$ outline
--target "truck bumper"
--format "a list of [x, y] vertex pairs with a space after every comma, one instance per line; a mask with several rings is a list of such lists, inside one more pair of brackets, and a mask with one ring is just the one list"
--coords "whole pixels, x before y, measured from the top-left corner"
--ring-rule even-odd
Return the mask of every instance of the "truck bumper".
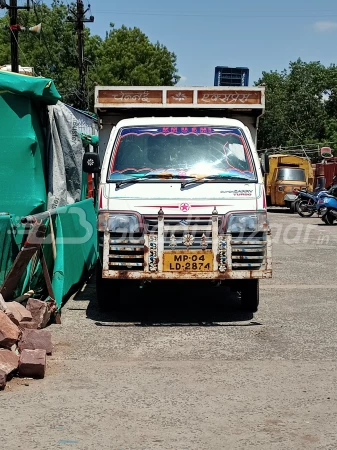
[[[125, 237], [117, 238], [110, 235], [109, 231], [105, 231], [103, 241], [102, 274], [103, 278], [114, 279], [151, 280], [219, 280], [263, 279], [272, 277], [271, 230], [259, 234], [247, 236], [233, 236], [229, 234], [218, 234], [218, 218], [215, 214], [208, 229], [203, 225], [202, 230], [195, 227], [176, 226], [172, 229], [164, 226], [164, 218], [158, 217], [158, 227], [155, 233], [148, 233], [141, 237]], [[167, 259], [174, 261], [187, 261], [187, 263], [167, 263]], [[209, 263], [201, 263], [193, 264], [193, 261], [209, 261]], [[209, 233], [207, 238], [205, 233]]]

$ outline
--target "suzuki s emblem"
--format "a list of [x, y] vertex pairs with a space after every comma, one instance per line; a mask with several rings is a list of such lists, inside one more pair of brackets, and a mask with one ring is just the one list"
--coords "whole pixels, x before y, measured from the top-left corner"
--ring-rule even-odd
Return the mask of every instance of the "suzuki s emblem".
[[179, 205], [181, 206], [179, 207], [182, 212], [186, 212], [190, 210], [191, 206], [187, 203], [183, 203]]

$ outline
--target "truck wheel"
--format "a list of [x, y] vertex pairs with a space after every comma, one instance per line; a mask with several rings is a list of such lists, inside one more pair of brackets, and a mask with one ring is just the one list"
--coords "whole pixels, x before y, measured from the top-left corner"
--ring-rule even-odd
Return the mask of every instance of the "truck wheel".
[[107, 311], [112, 310], [118, 306], [120, 297], [120, 280], [106, 279], [102, 277], [102, 267], [100, 262], [98, 260], [96, 267], [96, 297], [99, 308], [102, 311]]
[[253, 280], [242, 280], [241, 293], [241, 306], [244, 310], [252, 312], [256, 312], [258, 310], [259, 300], [259, 280]]

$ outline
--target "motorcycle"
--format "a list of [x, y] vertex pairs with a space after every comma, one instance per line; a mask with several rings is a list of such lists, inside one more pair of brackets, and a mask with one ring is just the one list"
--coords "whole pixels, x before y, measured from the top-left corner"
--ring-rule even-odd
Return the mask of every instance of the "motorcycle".
[[334, 195], [334, 191], [337, 187], [336, 183], [337, 181], [337, 175], [333, 176], [332, 184], [327, 188], [316, 188], [314, 192], [310, 192], [304, 189], [300, 190], [293, 190], [294, 194], [297, 196], [294, 202], [294, 207], [295, 209], [301, 217], [311, 217], [316, 211], [319, 217], [322, 215], [322, 209], [318, 207], [318, 203], [321, 198], [326, 194], [330, 195]]
[[314, 192], [310, 192], [305, 190], [294, 190], [293, 192], [296, 196], [294, 203], [294, 207], [298, 214], [302, 217], [311, 217], [316, 211], [318, 214], [317, 204], [318, 200], [323, 194], [327, 192], [326, 188]]
[[319, 212], [322, 220], [325, 224], [329, 225], [333, 225], [337, 218], [337, 185], [332, 193], [325, 193], [318, 199], [317, 206]]

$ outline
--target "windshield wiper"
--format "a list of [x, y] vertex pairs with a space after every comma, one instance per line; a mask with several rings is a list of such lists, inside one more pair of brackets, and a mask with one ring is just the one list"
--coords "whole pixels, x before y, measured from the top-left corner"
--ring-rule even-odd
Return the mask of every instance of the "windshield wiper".
[[191, 180], [181, 183], [181, 187], [182, 189], [191, 184], [196, 183], [204, 183], [211, 179], [225, 179], [229, 181], [237, 180], [246, 181], [256, 181], [249, 178], [242, 176], [234, 176], [222, 174], [213, 174], [215, 175], [211, 175], [199, 178], [200, 177], [194, 177]]
[[151, 174], [146, 174], [138, 177], [130, 178], [123, 180], [120, 181], [116, 183], [116, 187], [117, 189], [126, 184], [136, 183], [145, 179], [158, 178], [166, 179], [170, 179], [174, 177], [174, 175], [172, 174], [157, 174], [149, 173]]

